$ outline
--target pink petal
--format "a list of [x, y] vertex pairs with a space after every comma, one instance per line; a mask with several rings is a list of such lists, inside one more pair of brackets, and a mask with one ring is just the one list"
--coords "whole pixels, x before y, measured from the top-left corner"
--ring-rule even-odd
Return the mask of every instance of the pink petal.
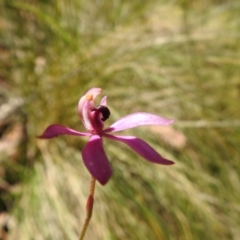
[[92, 106], [91, 106], [89, 101], [87, 100], [83, 103], [82, 114], [82, 121], [86, 129], [91, 132], [91, 131], [95, 130], [94, 129], [92, 125], [92, 124], [93, 116], [92, 118], [93, 112], [90, 110], [92, 110]]
[[84, 160], [85, 165], [93, 177], [97, 179], [102, 185], [106, 184], [110, 178], [112, 174], [112, 170], [110, 164], [103, 148], [103, 145], [101, 137], [97, 135], [92, 135], [90, 139], [84, 148], [82, 152], [83, 162]]
[[59, 135], [65, 134], [69, 135], [84, 136], [88, 136], [92, 135], [90, 133], [80, 132], [76, 131], [72, 129], [61, 125], [55, 124], [48, 126], [42, 135], [36, 137], [43, 139], [48, 139], [56, 137]]
[[100, 105], [105, 106], [107, 106], [107, 96], [104, 96], [101, 100]]
[[140, 155], [147, 160], [151, 162], [166, 165], [170, 165], [175, 163], [171, 161], [164, 158], [159, 154], [147, 143], [141, 139], [133, 136], [116, 136], [104, 133], [103, 132], [103, 136], [108, 138], [122, 142], [126, 144], [136, 152]]
[[167, 119], [159, 116], [148, 113], [142, 112], [136, 112], [138, 113], [133, 113], [124, 117], [120, 119], [114, 123], [108, 128], [103, 131], [106, 132], [115, 132], [127, 129], [132, 128], [143, 125], [166, 125], [170, 124], [175, 121], [173, 120]]

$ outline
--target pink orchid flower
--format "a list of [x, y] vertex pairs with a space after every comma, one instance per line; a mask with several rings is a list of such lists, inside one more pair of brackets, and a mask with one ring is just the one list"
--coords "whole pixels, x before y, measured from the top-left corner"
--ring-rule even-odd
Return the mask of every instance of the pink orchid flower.
[[109, 134], [143, 125], [166, 125], [170, 124], [175, 120], [165, 119], [165, 118], [148, 113], [140, 112], [133, 113], [121, 118], [115, 122], [108, 128], [104, 129], [104, 121], [110, 116], [110, 112], [106, 105], [107, 105], [107, 96], [103, 97], [99, 106], [95, 106], [95, 98], [103, 91], [99, 88], [92, 88], [79, 100], [78, 107], [78, 112], [87, 132], [79, 132], [67, 127], [61, 125], [55, 124], [48, 126], [42, 135], [38, 136], [38, 138], [45, 139], [53, 138], [63, 134], [79, 136], [91, 137], [81, 152], [84, 163], [91, 175], [103, 185], [107, 183], [112, 174], [112, 169], [103, 147], [103, 137], [122, 142], [126, 144], [145, 159], [153, 163], [168, 165], [175, 163], [164, 158], [160, 155], [147, 143], [141, 139], [134, 136], [121, 136]]

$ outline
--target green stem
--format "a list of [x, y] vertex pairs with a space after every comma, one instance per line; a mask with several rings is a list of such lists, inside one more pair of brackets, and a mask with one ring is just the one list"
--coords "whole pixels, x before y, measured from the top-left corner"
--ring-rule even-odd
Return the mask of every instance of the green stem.
[[86, 218], [80, 235], [79, 240], [83, 240], [88, 226], [92, 215], [93, 206], [94, 202], [94, 197], [95, 183], [96, 179], [92, 177], [91, 178], [90, 189], [90, 193], [87, 201], [86, 208]]

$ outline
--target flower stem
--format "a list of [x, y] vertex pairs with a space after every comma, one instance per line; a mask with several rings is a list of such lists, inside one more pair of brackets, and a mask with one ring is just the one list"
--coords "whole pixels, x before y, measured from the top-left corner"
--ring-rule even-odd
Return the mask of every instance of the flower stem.
[[92, 177], [91, 176], [90, 191], [87, 202], [86, 207], [86, 218], [80, 235], [79, 240], [83, 240], [88, 226], [92, 215], [93, 206], [94, 202], [94, 197], [95, 183], [96, 179]]

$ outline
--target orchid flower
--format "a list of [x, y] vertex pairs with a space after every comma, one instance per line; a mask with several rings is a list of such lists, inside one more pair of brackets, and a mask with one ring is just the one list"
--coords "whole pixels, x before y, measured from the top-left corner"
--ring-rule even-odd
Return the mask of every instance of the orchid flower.
[[103, 185], [107, 183], [112, 174], [112, 169], [103, 147], [103, 137], [116, 141], [123, 142], [149, 162], [166, 165], [171, 165], [173, 162], [164, 158], [158, 153], [147, 143], [143, 140], [134, 136], [123, 136], [113, 135], [112, 133], [144, 125], [166, 125], [171, 124], [174, 120], [167, 119], [150, 113], [140, 112], [133, 113], [121, 118], [115, 122], [108, 128], [104, 129], [104, 121], [109, 118], [110, 112], [107, 106], [107, 96], [103, 97], [99, 106], [95, 106], [95, 98], [101, 93], [102, 89], [98, 88], [91, 88], [84, 96], [80, 98], [78, 105], [78, 113], [87, 131], [88, 132], [79, 132], [70, 128], [61, 125], [55, 124], [48, 126], [42, 135], [38, 136], [38, 138], [45, 139], [53, 138], [63, 134], [89, 137], [89, 139], [82, 151], [82, 157], [85, 165], [91, 175]]

